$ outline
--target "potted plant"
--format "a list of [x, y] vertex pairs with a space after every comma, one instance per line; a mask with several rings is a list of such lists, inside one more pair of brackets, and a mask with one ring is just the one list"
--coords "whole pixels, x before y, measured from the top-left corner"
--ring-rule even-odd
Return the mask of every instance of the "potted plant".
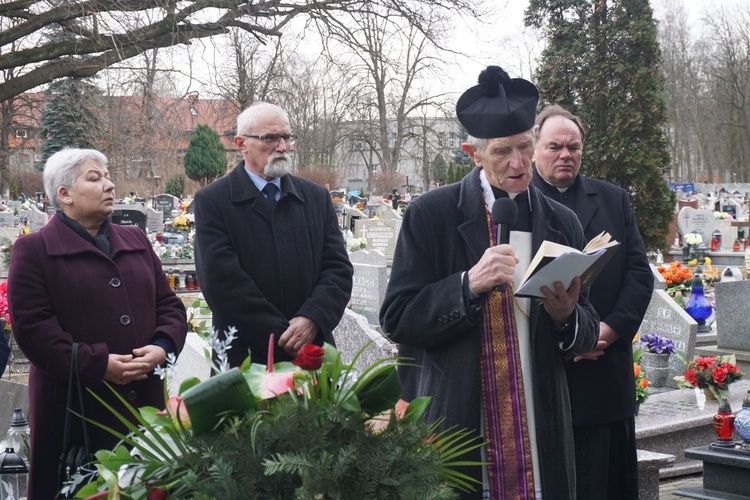
[[665, 387], [669, 379], [669, 361], [670, 355], [675, 354], [675, 348], [674, 341], [657, 333], [643, 335], [641, 338], [641, 343], [643, 350], [641, 361], [641, 365], [645, 372], [649, 375], [650, 383], [653, 387]]
[[680, 388], [696, 388], [703, 389], [707, 399], [721, 400], [729, 398], [729, 385], [735, 381], [740, 379], [745, 375], [737, 369], [735, 354], [722, 356], [699, 357], [689, 363], [683, 376], [674, 377]]

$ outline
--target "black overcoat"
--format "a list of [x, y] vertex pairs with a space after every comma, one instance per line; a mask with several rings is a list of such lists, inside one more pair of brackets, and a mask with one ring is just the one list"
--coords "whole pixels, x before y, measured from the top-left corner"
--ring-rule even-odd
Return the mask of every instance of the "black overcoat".
[[[462, 291], [461, 274], [475, 265], [490, 244], [485, 206], [479, 179], [479, 170], [475, 168], [461, 182], [431, 191], [414, 200], [406, 210], [394, 257], [392, 272], [380, 318], [384, 330], [399, 346], [399, 354], [413, 359], [422, 369], [404, 368], [400, 371], [407, 399], [428, 395], [433, 397], [426, 416], [430, 422], [445, 417], [444, 425], [479, 430], [481, 420], [481, 382], [480, 378], [481, 318], [473, 323], [465, 308]], [[545, 499], [570, 499], [575, 497], [574, 454], [568, 395], [563, 359], [593, 349], [598, 335], [598, 317], [583, 294], [576, 306], [578, 333], [573, 344], [565, 352], [561, 351], [551, 318], [536, 301], [532, 301], [530, 323], [534, 379], [533, 395], [537, 418], [537, 433], [543, 493]], [[532, 247], [535, 252], [544, 239], [583, 249], [585, 239], [575, 214], [563, 206], [542, 196], [533, 186], [529, 186], [532, 214]]]
[[[110, 256], [105, 255], [58, 218], [54, 217], [39, 232], [19, 237], [14, 244], [8, 279], [10, 309], [15, 340], [31, 362], [29, 381], [29, 415], [31, 431], [31, 470], [29, 500], [47, 500], [55, 497], [59, 457], [62, 449], [64, 420], [72, 344], [79, 341], [78, 369], [82, 386], [93, 390], [110, 404], [124, 410], [111, 391], [103, 383], [109, 354], [131, 354], [133, 349], [150, 344], [160, 335], [167, 335], [174, 344], [178, 355], [184, 345], [187, 330], [185, 309], [181, 301], [170, 288], [161, 264], [145, 234], [138, 228], [109, 225]], [[163, 381], [152, 373], [147, 380], [111, 386], [134, 407], [149, 406], [163, 408], [165, 402]], [[123, 432], [126, 428], [103, 406], [84, 390], [84, 404], [87, 417]], [[117, 441], [116, 437], [90, 424], [93, 450], [112, 448]]]
[[[197, 192], [195, 198], [196, 240], [196, 265], [200, 286], [213, 315], [213, 326], [222, 333], [231, 327], [237, 328], [237, 337], [228, 353], [231, 366], [239, 366], [251, 350], [253, 362], [265, 364], [269, 337], [273, 332], [277, 339], [288, 328], [290, 319], [298, 315], [310, 318], [319, 326], [320, 332], [314, 343], [321, 345], [324, 341], [334, 345], [332, 332], [340, 320], [350, 298], [353, 268], [349, 260], [330, 196], [325, 188], [308, 180], [290, 175], [281, 177], [282, 193], [273, 209], [251, 180], [241, 162], [229, 175], [216, 181]], [[275, 347], [275, 361], [292, 359], [284, 351]]]
[[[605, 230], [622, 244], [599, 277], [590, 287], [590, 300], [601, 320], [618, 332], [620, 338], [605, 350], [603, 355], [595, 361], [569, 362], [566, 366], [571, 397], [573, 423], [577, 425], [601, 424], [619, 421], [633, 416], [635, 412], [635, 386], [632, 361], [632, 341], [639, 328], [652, 296], [654, 278], [627, 194], [624, 190], [610, 183], [578, 175], [574, 191], [576, 212], [588, 240]], [[544, 192], [550, 188], [553, 197], [557, 193], [535, 172], [533, 182]]]

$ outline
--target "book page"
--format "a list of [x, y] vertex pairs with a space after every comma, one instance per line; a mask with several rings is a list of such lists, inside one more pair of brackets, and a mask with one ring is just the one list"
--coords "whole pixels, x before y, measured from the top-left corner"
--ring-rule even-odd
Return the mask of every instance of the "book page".
[[593, 253], [597, 250], [610, 247], [620, 243], [612, 239], [611, 235], [608, 232], [604, 231], [592, 239], [591, 239], [583, 250], [583, 253]]

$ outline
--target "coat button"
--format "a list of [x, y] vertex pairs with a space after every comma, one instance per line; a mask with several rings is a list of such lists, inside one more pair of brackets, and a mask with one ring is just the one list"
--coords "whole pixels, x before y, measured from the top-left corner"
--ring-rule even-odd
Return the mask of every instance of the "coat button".
[[122, 317], [121, 315], [120, 322], [121, 324], [126, 326], [130, 324], [131, 323], [131, 319], [129, 316], [125, 315], [123, 315]]
[[446, 315], [445, 314], [442, 318], [442, 321], [445, 323], [447, 323], [449, 320], [448, 316]]
[[121, 280], [118, 278], [112, 278], [109, 282], [109, 283], [111, 286], [116, 288], [120, 286], [121, 284]]
[[444, 325], [443, 324], [443, 320], [442, 319], [438, 319], [437, 321], [437, 325], [440, 326]]
[[126, 398], [127, 396], [128, 401], [132, 402], [136, 400], [137, 396], [136, 392], [131, 390], [131, 391], [128, 392]]

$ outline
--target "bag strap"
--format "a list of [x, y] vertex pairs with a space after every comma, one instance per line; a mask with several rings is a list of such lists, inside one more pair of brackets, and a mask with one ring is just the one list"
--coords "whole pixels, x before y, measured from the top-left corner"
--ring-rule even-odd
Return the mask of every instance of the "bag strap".
[[82, 428], [83, 444], [86, 450], [91, 450], [88, 429], [85, 419], [85, 414], [83, 402], [82, 391], [78, 369], [78, 357], [79, 343], [74, 342], [72, 346], [71, 357], [71, 364], [68, 383], [68, 390], [65, 421], [63, 446], [63, 450], [67, 449], [70, 443], [71, 425], [71, 415], [75, 412], [74, 403], [74, 391], [77, 392], [79, 409], [81, 418]]

